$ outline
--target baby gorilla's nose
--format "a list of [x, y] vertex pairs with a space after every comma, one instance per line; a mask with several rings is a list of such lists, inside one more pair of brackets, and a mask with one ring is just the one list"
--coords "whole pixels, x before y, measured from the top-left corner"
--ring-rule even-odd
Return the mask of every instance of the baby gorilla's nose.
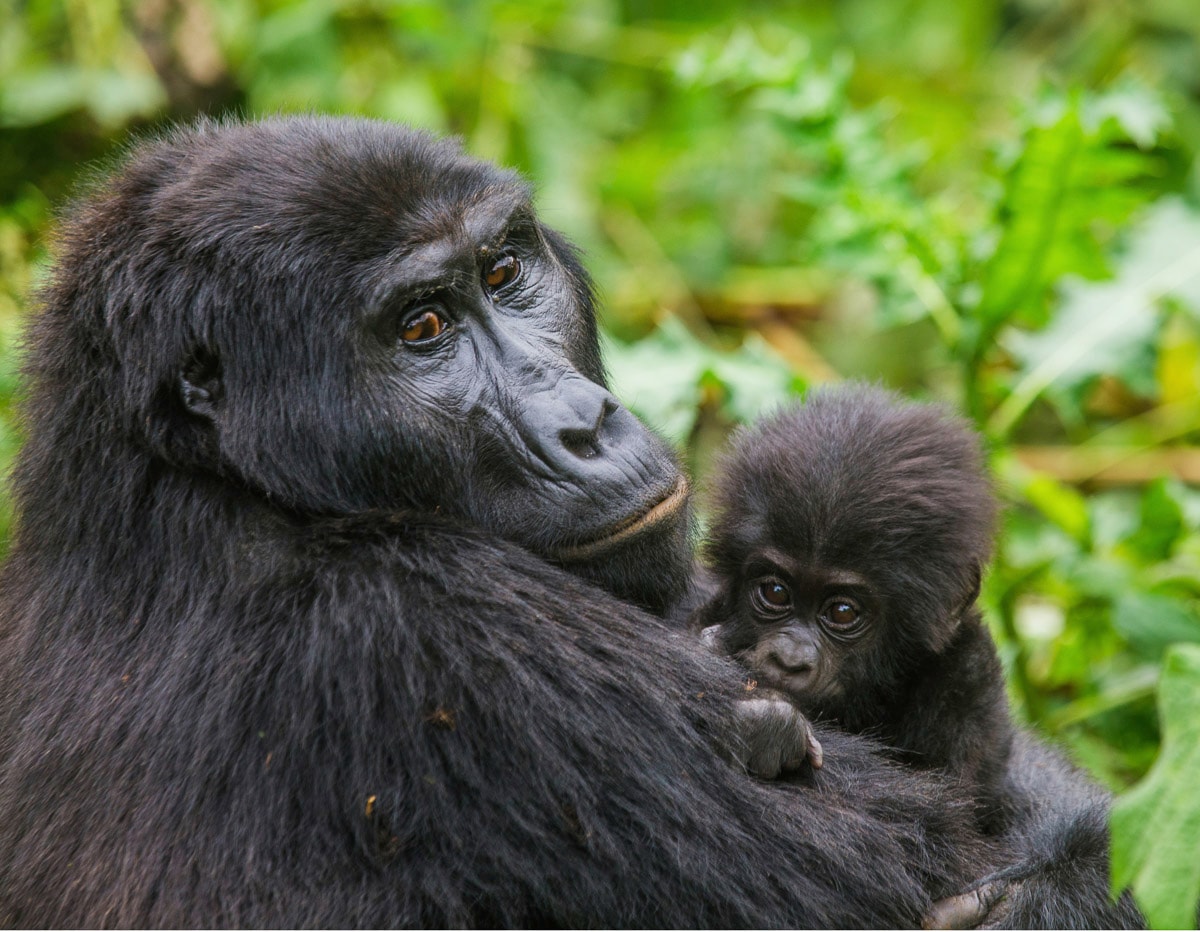
[[795, 633], [781, 632], [774, 640], [766, 654], [765, 660], [769, 670], [770, 677], [778, 683], [779, 687], [794, 695], [806, 693], [815, 679], [819, 657], [817, 645], [809, 638]]
[[792, 675], [810, 673], [815, 669], [819, 656], [816, 645], [809, 639], [786, 634], [776, 639], [768, 655], [770, 661], [782, 671]]

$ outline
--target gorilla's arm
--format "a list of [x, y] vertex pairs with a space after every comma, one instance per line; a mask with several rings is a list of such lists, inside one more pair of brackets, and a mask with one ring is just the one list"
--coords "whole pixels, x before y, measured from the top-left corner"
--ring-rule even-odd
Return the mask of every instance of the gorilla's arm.
[[[8, 721], [10, 740], [22, 748], [0, 781], [6, 811], [22, 814], [0, 828], [4, 920], [20, 924], [226, 925], [619, 926], [886, 926], [915, 924], [936, 893], [961, 888], [982, 866], [961, 862], [971, 844], [968, 813], [938, 784], [879, 761], [866, 743], [837, 738], [838, 761], [816, 788], [759, 784], [728, 766], [710, 747], [744, 681], [739, 669], [699, 648], [695, 641], [512, 546], [430, 519], [263, 538], [261, 527], [230, 555], [253, 554], [253, 581], [224, 590], [214, 602], [168, 618], [155, 612], [139, 622], [173, 631], [125, 657], [118, 648], [127, 629], [99, 630], [81, 664], [62, 665], [30, 643], [8, 644], [10, 668], [35, 714]], [[46, 730], [46, 725], [100, 694], [113, 701], [75, 735]], [[53, 818], [12, 800], [33, 797], [53, 801]], [[61, 895], [43, 897], [52, 881]]]
[[1114, 903], [1109, 894], [1109, 843], [1108, 818], [1112, 798], [1087, 776], [1026, 730], [1017, 732], [1008, 773], [1008, 789], [1015, 806], [1012, 825], [1003, 838], [1011, 866], [988, 877], [969, 892], [937, 904], [926, 925], [931, 928], [956, 928], [978, 926], [993, 928], [1144, 928], [1145, 921], [1127, 891]]
[[[404, 775], [409, 786], [380, 803], [378, 818], [409, 827], [403, 843], [426, 839], [426, 871], [461, 865], [464, 838], [504, 839], [503, 850], [478, 850], [461, 876], [462, 900], [475, 903], [470, 920], [507, 924], [836, 926], [911, 924], [927, 904], [928, 890], [946, 890], [962, 872], [968, 813], [934, 782], [914, 779], [874, 757], [867, 745], [845, 742], [842, 767], [821, 789], [757, 785], [726, 765], [711, 749], [712, 737], [730, 727], [731, 706], [744, 692], [741, 670], [700, 650], [693, 639], [512, 547], [465, 529], [421, 519], [381, 544], [379, 558], [392, 567], [370, 595], [381, 628], [371, 634], [376, 669], [394, 669], [422, 695], [363, 692], [340, 713], [352, 724], [371, 708], [379, 733], [407, 735], [418, 744], [399, 758], [437, 761], [437, 773]], [[317, 573], [340, 596], [360, 574], [361, 556], [354, 547]], [[352, 658], [342, 657], [330, 670], [354, 669]], [[435, 789], [454, 786], [449, 800]], [[426, 910], [445, 908], [441, 897]]]

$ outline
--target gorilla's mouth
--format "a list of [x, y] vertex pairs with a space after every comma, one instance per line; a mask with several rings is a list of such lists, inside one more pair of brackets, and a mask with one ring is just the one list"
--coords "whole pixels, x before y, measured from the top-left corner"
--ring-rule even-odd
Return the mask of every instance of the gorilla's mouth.
[[558, 560], [572, 562], [590, 559], [660, 523], [678, 513], [686, 502], [690, 491], [686, 477], [681, 475], [666, 495], [641, 513], [635, 514], [605, 529], [598, 537], [580, 544], [570, 546], [554, 552], [553, 557]]

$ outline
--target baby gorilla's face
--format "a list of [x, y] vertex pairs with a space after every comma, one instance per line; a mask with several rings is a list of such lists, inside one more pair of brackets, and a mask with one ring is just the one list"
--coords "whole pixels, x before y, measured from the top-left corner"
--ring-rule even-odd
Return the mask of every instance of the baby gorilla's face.
[[807, 707], [828, 707], [832, 714], [844, 699], [848, 685], [856, 678], [854, 661], [872, 641], [881, 607], [878, 595], [868, 579], [854, 570], [826, 567], [771, 551], [760, 551], [750, 556], [739, 579], [732, 585], [726, 605], [731, 614], [723, 628], [724, 647], [739, 657], [758, 677], [762, 685], [780, 689]]

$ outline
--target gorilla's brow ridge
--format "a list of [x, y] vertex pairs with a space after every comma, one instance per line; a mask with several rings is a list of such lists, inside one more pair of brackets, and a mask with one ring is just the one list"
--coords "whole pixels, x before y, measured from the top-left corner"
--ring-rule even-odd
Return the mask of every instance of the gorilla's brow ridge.
[[462, 215], [452, 224], [427, 222], [414, 236], [384, 258], [378, 284], [373, 290], [371, 305], [376, 308], [405, 296], [420, 296], [445, 287], [448, 275], [454, 275], [456, 262], [462, 263], [468, 254], [486, 254], [501, 248], [511, 230], [526, 223], [535, 224], [533, 211], [522, 190], [498, 189], [511, 196], [500, 198], [499, 202], [473, 202], [462, 207]]

